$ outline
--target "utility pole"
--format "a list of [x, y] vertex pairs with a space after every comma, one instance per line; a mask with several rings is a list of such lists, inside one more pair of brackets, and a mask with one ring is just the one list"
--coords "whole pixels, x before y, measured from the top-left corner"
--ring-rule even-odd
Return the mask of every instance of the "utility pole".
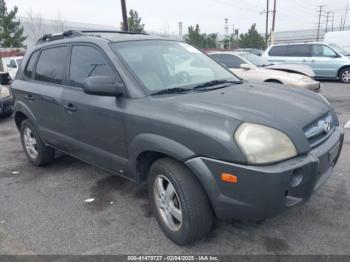
[[341, 18], [340, 25], [340, 29], [338, 30], [342, 31], [343, 19], [343, 15]]
[[266, 42], [266, 49], [268, 46], [268, 37], [269, 31], [268, 27], [269, 21], [269, 0], [267, 0], [266, 3], [267, 3], [266, 10], [266, 36], [265, 34]]
[[318, 21], [317, 34], [316, 41], [319, 41], [320, 30], [321, 22], [321, 18], [323, 10], [323, 7], [324, 9], [325, 5], [320, 5], [319, 7], [318, 5], [319, 11], [319, 16]]
[[273, 15], [272, 27], [271, 34], [271, 44], [274, 44], [274, 38], [275, 26], [276, 10], [276, 0], [274, 0]]
[[334, 21], [335, 15], [333, 11], [332, 16], [332, 33], [334, 30]]
[[328, 30], [328, 24], [329, 18], [331, 11], [328, 11], [326, 14], [326, 27], [325, 31], [327, 34]]
[[348, 12], [348, 9], [349, 7], [347, 3], [345, 13], [343, 21], [343, 31], [345, 29], [345, 25]]
[[127, 31], [125, 32], [129, 31], [128, 25], [127, 10], [125, 0], [121, 0], [122, 13], [123, 19], [123, 26], [122, 31]]

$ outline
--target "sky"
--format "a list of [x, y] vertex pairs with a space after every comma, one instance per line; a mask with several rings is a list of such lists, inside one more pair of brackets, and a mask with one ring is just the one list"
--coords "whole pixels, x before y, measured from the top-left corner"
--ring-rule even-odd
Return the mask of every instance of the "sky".
[[[257, 27], [260, 32], [265, 32], [265, 21], [266, 17], [263, 13], [266, 9], [266, 0], [144, 0], [126, 0], [127, 8], [137, 10], [145, 26], [146, 31], [154, 31], [162, 33], [179, 33], [179, 28], [178, 23], [183, 22], [183, 33], [187, 33], [187, 26], [192, 25], [199, 24], [202, 33], [224, 33], [224, 19], [228, 18], [229, 32], [231, 33], [234, 27], [239, 29], [240, 33], [246, 31], [253, 23], [257, 23]], [[52, 19], [61, 18], [67, 21], [116, 26], [120, 26], [120, 21], [122, 20], [120, 0], [10, 0], [6, 0], [8, 8], [12, 8], [16, 5], [19, 9], [18, 16], [28, 16], [29, 11], [36, 15], [40, 14], [42, 18]], [[323, 27], [326, 22], [326, 12], [330, 11], [334, 12], [334, 26], [339, 27], [341, 18], [345, 14], [346, 6], [349, 2], [349, 13], [347, 17], [346, 25], [350, 25], [350, 0], [277, 0], [276, 25], [276, 31], [294, 30], [315, 28], [318, 21], [317, 10], [319, 5], [325, 5], [322, 20]], [[273, 0], [270, 0], [270, 8], [272, 12]], [[270, 19], [270, 26], [273, 19]]]

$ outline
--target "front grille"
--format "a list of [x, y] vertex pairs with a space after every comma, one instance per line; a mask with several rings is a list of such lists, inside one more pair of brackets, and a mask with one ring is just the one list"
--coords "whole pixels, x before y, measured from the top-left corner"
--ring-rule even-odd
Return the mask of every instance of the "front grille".
[[312, 149], [313, 148], [317, 146], [326, 140], [331, 134], [334, 130], [335, 125], [334, 120], [332, 115], [329, 111], [328, 113], [324, 115], [320, 118], [305, 127], [304, 130], [305, 135]]

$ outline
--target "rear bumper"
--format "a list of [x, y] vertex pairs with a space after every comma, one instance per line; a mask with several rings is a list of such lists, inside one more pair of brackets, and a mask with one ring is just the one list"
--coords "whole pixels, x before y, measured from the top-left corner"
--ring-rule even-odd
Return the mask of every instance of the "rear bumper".
[[[256, 166], [240, 165], [202, 157], [198, 157], [187, 161], [186, 165], [191, 169], [201, 182], [207, 192], [217, 217], [221, 219], [245, 219], [260, 220], [275, 216], [289, 208], [308, 200], [314, 191], [315, 191], [327, 180], [332, 173], [341, 151], [344, 135], [341, 127], [337, 127], [329, 139], [306, 155], [282, 162], [274, 165], [266, 166]], [[220, 180], [220, 174], [223, 172], [230, 173], [238, 176], [238, 184], [233, 184], [225, 183]]]
[[14, 100], [12, 96], [9, 97], [4, 99], [0, 99], [0, 115], [4, 115], [9, 114], [13, 112], [13, 108]]

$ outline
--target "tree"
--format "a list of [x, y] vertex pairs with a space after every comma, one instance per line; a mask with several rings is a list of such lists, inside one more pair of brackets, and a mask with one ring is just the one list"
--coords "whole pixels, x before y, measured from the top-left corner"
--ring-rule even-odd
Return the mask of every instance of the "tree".
[[240, 47], [243, 48], [251, 48], [264, 49], [265, 47], [265, 42], [264, 38], [261, 34], [260, 35], [256, 29], [256, 24], [253, 24], [250, 28], [247, 33], [243, 34], [240, 35], [239, 44]]
[[200, 29], [198, 24], [197, 23], [195, 27], [192, 26], [192, 25], [188, 27], [188, 32], [186, 36], [185, 37], [186, 42], [187, 42], [200, 48], [204, 48], [205, 46], [205, 40], [204, 36], [200, 33]]
[[205, 48], [216, 48], [217, 46], [217, 40], [218, 34], [216, 33], [212, 33], [207, 35], [204, 34], [205, 38]]
[[[129, 12], [128, 23], [129, 31], [132, 32], [138, 33], [142, 33], [144, 32], [145, 24], [141, 24], [141, 17], [139, 17], [138, 12], [135, 10], [131, 9]], [[122, 21], [121, 24], [121, 28], [124, 28], [123, 23]]]
[[1, 47], [23, 47], [23, 41], [27, 38], [23, 36], [23, 31], [24, 31], [23, 27], [20, 22], [16, 20], [16, 15], [19, 9], [15, 6], [13, 10], [9, 11], [8, 12], [7, 7], [5, 1], [6, 0], [0, 0], [0, 39]]

